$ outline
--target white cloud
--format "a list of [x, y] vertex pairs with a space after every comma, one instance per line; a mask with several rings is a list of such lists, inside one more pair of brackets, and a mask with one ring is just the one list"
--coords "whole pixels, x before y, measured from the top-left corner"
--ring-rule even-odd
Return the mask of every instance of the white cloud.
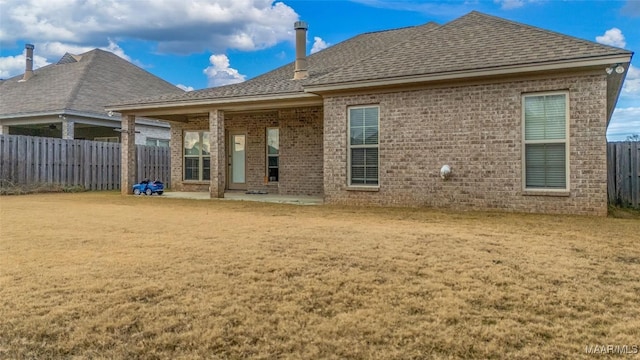
[[[26, 53], [24, 50], [23, 53], [19, 55], [14, 56], [0, 57], [0, 79], [6, 79], [25, 72], [26, 64]], [[33, 68], [36, 69], [50, 64], [45, 57], [39, 56], [34, 54], [33, 59]]]
[[627, 108], [617, 108], [614, 112], [609, 126], [607, 132], [607, 139], [610, 141], [622, 141], [626, 139], [626, 137], [635, 134], [640, 134], [640, 107], [629, 107]]
[[[132, 60], [116, 42], [108, 38], [108, 45], [100, 47], [82, 46], [59, 42], [54, 42], [36, 43], [34, 51], [34, 69], [53, 63], [56, 63], [65, 53], [80, 54], [99, 48], [113, 53], [128, 61], [136, 63], [136, 65], [141, 66], [138, 62]], [[10, 56], [4, 57], [0, 57], [0, 78], [5, 79], [23, 73], [25, 69], [25, 51], [20, 55]]]
[[634, 97], [636, 96], [640, 97], [640, 70], [632, 65], [630, 65], [624, 83], [622, 91], [622, 96], [629, 96]]
[[532, 3], [538, 3], [542, 1], [543, 0], [494, 0], [494, 4], [495, 3], [500, 5], [502, 10], [509, 10], [519, 8]]
[[518, 8], [524, 6], [525, 3], [524, 0], [494, 0], [494, 2], [501, 5], [501, 8], [505, 10]]
[[47, 0], [3, 0], [0, 15], [0, 45], [12, 44], [21, 39], [38, 43], [58, 42], [75, 44], [81, 46], [105, 43], [108, 37], [115, 39], [133, 39], [156, 42], [159, 52], [191, 53], [207, 50], [218, 54], [228, 49], [253, 50], [267, 48], [283, 41], [292, 41], [293, 23], [299, 18], [294, 10], [283, 3], [270, 0], [191, 0], [187, 2], [180, 0]]
[[314, 37], [314, 42], [310, 52], [313, 54], [326, 48], [330, 46], [330, 44], [326, 43], [322, 38], [318, 37]]
[[603, 44], [623, 48], [626, 46], [625, 38], [620, 29], [614, 27], [610, 29], [605, 31], [604, 35], [600, 36], [596, 36], [596, 42]]
[[193, 87], [184, 85], [182, 84], [177, 84], [176, 86], [181, 89], [188, 92], [191, 91], [195, 90], [194, 89]]
[[229, 60], [225, 54], [216, 55], [215, 54], [210, 56], [209, 60], [211, 65], [202, 71], [208, 76], [208, 86], [213, 87], [243, 82], [245, 80], [245, 76], [241, 74], [235, 69], [231, 68]]

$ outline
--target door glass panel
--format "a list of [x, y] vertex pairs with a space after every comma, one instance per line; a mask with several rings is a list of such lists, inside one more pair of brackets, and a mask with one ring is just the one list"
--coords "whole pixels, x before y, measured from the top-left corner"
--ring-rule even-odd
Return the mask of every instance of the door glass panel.
[[232, 183], [245, 183], [245, 135], [232, 135]]

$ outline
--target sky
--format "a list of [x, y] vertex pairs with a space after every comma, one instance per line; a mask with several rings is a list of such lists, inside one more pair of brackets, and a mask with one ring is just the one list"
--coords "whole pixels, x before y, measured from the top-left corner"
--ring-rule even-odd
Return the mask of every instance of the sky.
[[[293, 61], [295, 57], [295, 33], [293, 27], [295, 21], [302, 20], [308, 23], [307, 52], [313, 53], [362, 33], [423, 24], [432, 21], [442, 25], [474, 10], [583, 39], [624, 48], [636, 52], [640, 51], [640, 0], [458, 0], [434, 1], [400, 0], [74, 0], [0, 0], [0, 80], [24, 73], [25, 64], [24, 44], [34, 44], [34, 69], [56, 62], [66, 53], [79, 54], [98, 48], [110, 51], [185, 90], [200, 89], [245, 81]], [[633, 134], [640, 134], [640, 55], [636, 54], [628, 71], [623, 89], [607, 133], [608, 141], [620, 141]]]

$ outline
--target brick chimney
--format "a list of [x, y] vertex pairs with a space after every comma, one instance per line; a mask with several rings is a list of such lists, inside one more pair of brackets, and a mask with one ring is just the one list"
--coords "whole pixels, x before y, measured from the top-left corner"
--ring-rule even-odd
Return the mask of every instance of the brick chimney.
[[308, 71], [306, 55], [306, 38], [308, 26], [306, 22], [302, 21], [298, 21], [294, 23], [294, 28], [296, 32], [296, 56], [295, 65], [294, 80], [306, 79], [308, 76]]
[[25, 72], [23, 78], [24, 82], [25, 81], [32, 77], [34, 73], [33, 72], [33, 59], [34, 45], [32, 44], [25, 44], [26, 55], [25, 60], [26, 58], [26, 65]]

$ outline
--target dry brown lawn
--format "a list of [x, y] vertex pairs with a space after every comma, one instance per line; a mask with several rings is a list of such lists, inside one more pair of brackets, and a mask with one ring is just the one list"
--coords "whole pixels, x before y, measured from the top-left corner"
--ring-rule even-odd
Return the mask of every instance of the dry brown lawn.
[[109, 193], [55, 194], [0, 197], [0, 359], [77, 359], [406, 359], [475, 358], [480, 359], [595, 358], [584, 349], [594, 345], [640, 346], [640, 219], [626, 219], [469, 212], [457, 213], [423, 209], [376, 209], [324, 206], [310, 207], [246, 202], [185, 200], [127, 196]]

